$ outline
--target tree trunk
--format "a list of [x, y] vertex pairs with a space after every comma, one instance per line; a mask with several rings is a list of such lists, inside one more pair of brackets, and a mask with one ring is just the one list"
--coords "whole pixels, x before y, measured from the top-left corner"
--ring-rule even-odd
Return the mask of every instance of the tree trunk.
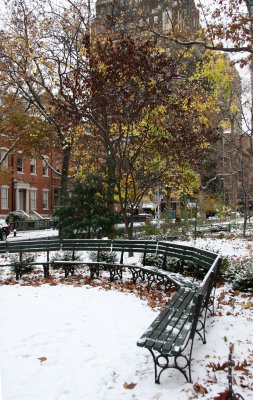
[[108, 182], [108, 191], [107, 195], [108, 207], [111, 211], [114, 211], [114, 202], [115, 184], [115, 170], [113, 161], [110, 156], [107, 159], [107, 164]]
[[[71, 153], [71, 149], [72, 148], [68, 147], [65, 150], [64, 148], [63, 157], [62, 169], [61, 180], [60, 199], [60, 206], [64, 206], [67, 204], [68, 200], [68, 176], [69, 166]], [[59, 219], [59, 237], [62, 238], [61, 218], [60, 216]]]
[[[124, 218], [125, 224], [127, 235], [128, 240], [132, 240], [133, 238], [133, 211], [132, 209], [130, 213], [130, 219], [125, 212]], [[134, 255], [133, 251], [129, 251], [128, 253], [128, 257], [133, 257]]]
[[62, 170], [61, 179], [60, 202], [60, 205], [63, 206], [67, 204], [68, 200], [68, 175], [70, 159], [71, 152], [71, 148], [70, 147], [66, 147], [68, 148], [64, 149], [63, 156]]

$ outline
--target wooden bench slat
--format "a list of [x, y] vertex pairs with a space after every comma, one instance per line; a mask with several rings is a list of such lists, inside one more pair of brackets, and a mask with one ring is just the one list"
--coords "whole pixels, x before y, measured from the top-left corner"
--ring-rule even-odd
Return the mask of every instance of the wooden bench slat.
[[157, 340], [162, 331], [168, 324], [175, 315], [176, 319], [182, 312], [183, 306], [188, 304], [191, 300], [193, 295], [192, 291], [184, 289], [180, 289], [177, 294], [173, 296], [172, 302], [168, 304], [168, 305], [157, 317], [146, 331], [141, 337], [137, 343], [138, 346], [143, 347], [151, 348], [156, 340]]
[[167, 324], [165, 330], [162, 324], [157, 331], [152, 334], [151, 340], [156, 339], [152, 346], [153, 349], [159, 351], [163, 352], [165, 344], [170, 338], [170, 342], [174, 342], [173, 331], [175, 336], [175, 330], [177, 333], [176, 337], [182, 329], [184, 325], [188, 319], [189, 310], [188, 309], [192, 301], [195, 292], [189, 292], [185, 297], [183, 301], [181, 301], [179, 308], [175, 310], [172, 308], [171, 312], [167, 321]]

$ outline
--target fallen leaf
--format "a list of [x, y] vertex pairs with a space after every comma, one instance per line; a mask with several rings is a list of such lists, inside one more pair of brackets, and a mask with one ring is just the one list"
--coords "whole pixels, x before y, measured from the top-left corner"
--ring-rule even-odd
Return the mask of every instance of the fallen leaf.
[[129, 385], [126, 381], [123, 385], [124, 388], [127, 389], [132, 389], [138, 384], [136, 383], [129, 383]]
[[47, 359], [47, 357], [39, 357], [38, 359], [40, 362], [42, 366], [42, 363], [46, 361]]
[[242, 303], [242, 307], [246, 309], [252, 308], [253, 307], [253, 303], [249, 302], [244, 302], [246, 303]]
[[204, 394], [208, 393], [207, 389], [205, 387], [198, 383], [195, 383], [193, 386], [193, 387], [195, 391], [204, 395]]
[[227, 361], [221, 364], [219, 363], [210, 362], [208, 365], [207, 363], [207, 367], [212, 369], [213, 371], [217, 371], [224, 370], [228, 367], [229, 363]]
[[216, 400], [229, 400], [229, 391], [227, 390], [224, 391], [226, 392], [219, 393], [213, 398]]

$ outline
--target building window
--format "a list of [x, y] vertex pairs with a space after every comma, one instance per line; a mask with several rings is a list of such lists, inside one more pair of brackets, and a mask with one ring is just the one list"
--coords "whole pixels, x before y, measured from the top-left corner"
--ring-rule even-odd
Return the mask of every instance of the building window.
[[154, 24], [158, 24], [159, 20], [158, 16], [156, 16], [158, 15], [154, 16]]
[[30, 204], [31, 210], [36, 210], [37, 208], [37, 189], [30, 189]]
[[36, 160], [35, 158], [31, 158], [30, 161], [30, 173], [33, 175], [37, 174], [36, 173]]
[[8, 188], [9, 190], [8, 186], [2, 186], [1, 189], [1, 210], [8, 210]]
[[60, 205], [60, 188], [55, 188], [54, 191], [54, 207], [59, 207]]
[[[8, 169], [8, 155], [3, 162], [1, 164], [1, 168], [4, 169]], [[8, 150], [4, 148], [1, 148], [0, 151], [0, 162], [6, 154]]]
[[172, 29], [172, 12], [171, 10], [167, 10], [163, 12], [163, 31], [168, 31]]
[[17, 172], [22, 172], [23, 174], [24, 170], [24, 157], [22, 152], [19, 152], [17, 155]]
[[180, 29], [184, 29], [185, 25], [185, 21], [184, 10], [180, 10], [179, 12], [178, 10], [178, 25]]
[[56, 171], [60, 173], [61, 169], [61, 165], [60, 161], [57, 161], [56, 164]]
[[48, 210], [49, 208], [49, 192], [48, 190], [44, 190], [42, 191], [43, 201], [43, 208], [44, 210]]
[[44, 157], [43, 162], [43, 176], [48, 176], [48, 157]]

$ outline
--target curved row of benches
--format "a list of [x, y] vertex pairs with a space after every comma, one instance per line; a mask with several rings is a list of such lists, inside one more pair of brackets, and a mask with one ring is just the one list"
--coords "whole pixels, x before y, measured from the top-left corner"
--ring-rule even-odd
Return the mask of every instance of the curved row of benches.
[[[212, 292], [217, 282], [221, 259], [217, 254], [190, 246], [181, 245], [174, 243], [162, 241], [128, 240], [115, 240], [69, 239], [50, 238], [46, 239], [18, 241], [8, 241], [0, 244], [0, 254], [18, 253], [18, 261], [4, 265], [15, 266], [17, 280], [22, 274], [22, 269], [27, 265], [43, 265], [45, 278], [49, 275], [50, 267], [63, 267], [65, 271], [65, 277], [74, 273], [76, 265], [88, 265], [91, 278], [99, 277], [101, 270], [107, 270], [110, 274], [110, 280], [121, 279], [123, 271], [127, 269], [131, 272], [133, 283], [140, 279], [147, 282], [148, 288], [155, 282], [159, 282], [165, 290], [174, 285], [177, 290], [172, 299], [161, 312], [138, 341], [137, 345], [148, 349], [153, 357], [155, 369], [155, 382], [160, 384], [160, 378], [163, 371], [169, 368], [176, 368], [184, 375], [187, 381], [191, 381], [191, 361], [194, 338], [197, 332], [204, 344], [206, 342], [205, 329], [206, 316], [213, 303], [213, 297]], [[134, 265], [124, 263], [124, 254], [131, 252], [142, 254], [142, 264]], [[50, 255], [59, 250], [72, 252], [72, 260], [64, 260], [50, 261]], [[46, 253], [45, 260], [27, 263], [23, 260], [24, 253]], [[96, 251], [96, 260], [76, 260], [76, 253], [84, 251]], [[114, 263], [101, 261], [103, 252], [115, 253], [119, 254], [119, 260]], [[150, 254], [162, 257], [162, 268], [158, 268], [148, 264]], [[184, 276], [184, 268], [191, 263], [194, 277], [205, 276], [201, 281]], [[171, 272], [164, 269], [169, 259], [174, 261], [174, 267], [178, 268], [178, 272]]]

